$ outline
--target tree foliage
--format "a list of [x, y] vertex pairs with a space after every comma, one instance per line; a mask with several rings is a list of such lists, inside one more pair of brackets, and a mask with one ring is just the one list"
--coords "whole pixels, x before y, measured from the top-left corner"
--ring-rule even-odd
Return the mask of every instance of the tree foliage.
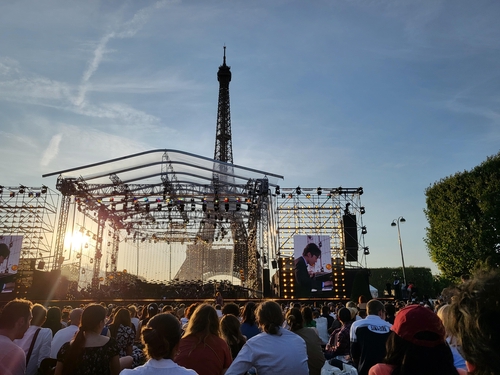
[[465, 273], [471, 273], [479, 262], [484, 262], [489, 258], [488, 262], [499, 265], [500, 259], [500, 152], [470, 171], [459, 172], [454, 175], [440, 180], [426, 189], [426, 207], [425, 211], [429, 225], [426, 229], [426, 242], [431, 259], [436, 263], [445, 277], [456, 278]]

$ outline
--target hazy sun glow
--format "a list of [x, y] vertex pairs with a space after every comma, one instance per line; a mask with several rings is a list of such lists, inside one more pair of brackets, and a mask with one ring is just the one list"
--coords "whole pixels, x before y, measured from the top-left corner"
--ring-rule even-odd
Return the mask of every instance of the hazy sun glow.
[[87, 239], [86, 238], [81, 232], [77, 231], [72, 234], [71, 233], [67, 233], [65, 239], [65, 245], [64, 243], [65, 248], [70, 248], [70, 246], [73, 250], [77, 250], [79, 249], [83, 246]]

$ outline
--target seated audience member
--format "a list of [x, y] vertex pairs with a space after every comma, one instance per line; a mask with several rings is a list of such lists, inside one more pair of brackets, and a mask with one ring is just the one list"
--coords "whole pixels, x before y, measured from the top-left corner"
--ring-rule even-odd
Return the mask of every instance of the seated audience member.
[[[129, 309], [124, 308], [119, 308], [113, 316], [112, 321], [109, 326], [110, 336], [115, 339], [118, 346], [120, 359], [120, 365], [122, 369], [127, 368], [131, 368], [134, 362], [133, 354], [133, 344], [135, 340], [135, 334], [134, 327], [131, 321]], [[139, 361], [134, 361], [137, 365]]]
[[119, 375], [120, 369], [119, 350], [115, 339], [100, 334], [105, 326], [106, 310], [102, 305], [90, 305], [83, 311], [80, 328], [75, 337], [70, 343], [65, 343], [58, 352], [55, 375], [85, 375], [89, 374], [98, 375]]
[[42, 328], [47, 316], [47, 311], [43, 305], [35, 304], [32, 308], [32, 317], [31, 324], [22, 339], [14, 340], [14, 343], [23, 349], [26, 355], [26, 375], [36, 375], [39, 367], [43, 359], [50, 357], [52, 336], [52, 332], [50, 328]]
[[468, 372], [473, 375], [494, 374], [500, 374], [500, 271], [497, 269], [488, 271], [480, 271], [471, 279], [458, 286], [458, 293], [452, 300], [450, 307], [450, 320], [451, 334], [455, 336], [461, 348], [461, 352], [466, 361]]
[[316, 328], [316, 322], [313, 318], [313, 315], [311, 307], [307, 306], [304, 306], [301, 311], [303, 316], [304, 324], [305, 327]]
[[189, 321], [183, 337], [180, 341], [178, 351], [174, 361], [180, 365], [194, 370], [200, 375], [220, 375], [228, 368], [232, 361], [230, 350], [226, 342], [220, 336], [220, 322], [214, 307], [208, 304], [201, 304], [195, 310]]
[[240, 323], [239, 319], [235, 316], [231, 314], [227, 314], [222, 317], [220, 322], [222, 337], [228, 345], [231, 351], [232, 358], [234, 359], [237, 355], [246, 341], [246, 338], [241, 334], [240, 327]]
[[239, 306], [235, 303], [227, 303], [223, 305], [222, 310], [222, 315], [223, 315], [231, 314], [239, 318], [240, 312]]
[[325, 357], [329, 359], [341, 356], [344, 357], [342, 361], [350, 362], [350, 329], [353, 321], [351, 315], [351, 311], [347, 308], [341, 308], [338, 312], [337, 316], [342, 325], [341, 327], [333, 331], [326, 346], [325, 351]]
[[242, 314], [242, 322], [240, 328], [242, 334], [248, 339], [249, 339], [258, 334], [261, 333], [260, 329], [257, 324], [255, 314], [256, 304], [253, 302], [248, 302], [244, 307]]
[[29, 327], [32, 316], [31, 311], [32, 303], [25, 300], [16, 299], [7, 303], [3, 308], [0, 313], [0, 374], [5, 375], [24, 375], [26, 370], [26, 357], [24, 351], [12, 341], [22, 338]]
[[390, 333], [391, 324], [385, 321], [385, 308], [383, 303], [375, 299], [371, 299], [367, 304], [367, 317], [361, 320], [357, 320], [352, 323], [350, 331], [351, 351], [351, 356], [354, 363], [357, 367], [359, 375], [366, 375], [371, 367], [375, 364], [381, 362], [386, 353], [385, 346], [386, 341]]
[[465, 371], [456, 369], [453, 363], [453, 357], [450, 349], [445, 340], [445, 330], [439, 317], [429, 308], [418, 305], [412, 305], [402, 309], [396, 316], [394, 324], [391, 328], [391, 332], [386, 345], [386, 355], [382, 363], [377, 364], [370, 368], [369, 375], [387, 375], [396, 374], [405, 375], [409, 374], [413, 375], [450, 375], [465, 374]]
[[52, 336], [53, 336], [61, 329], [65, 327], [62, 323], [62, 313], [60, 308], [56, 306], [52, 306], [54, 307], [51, 307], [47, 310], [45, 323], [43, 324], [43, 328], [50, 328], [52, 331]]
[[449, 319], [450, 311], [450, 305], [444, 305], [438, 310], [437, 315], [441, 320], [445, 329], [446, 335], [446, 340], [449, 345], [453, 355], [454, 363], [456, 368], [466, 369], [466, 365], [465, 360], [460, 353], [460, 348], [457, 341], [456, 337], [450, 334], [450, 332], [453, 328], [450, 325], [450, 317]]
[[325, 305], [321, 307], [321, 316], [326, 318], [327, 320], [328, 334], [332, 333], [331, 332], [330, 329], [335, 319], [331, 314], [330, 316], [330, 307], [327, 305]]
[[258, 375], [279, 374], [307, 375], [309, 373], [307, 361], [307, 356], [306, 345], [303, 339], [299, 336], [281, 327], [284, 320], [283, 313], [278, 303], [271, 301], [267, 301], [262, 303], [257, 307], [256, 312], [257, 321], [263, 332], [253, 337], [247, 341], [232, 364], [227, 371], [225, 375], [240, 375], [245, 373], [255, 366]]
[[396, 313], [396, 309], [395, 305], [389, 302], [385, 304], [386, 317], [385, 320], [391, 324], [394, 324], [395, 315]]
[[303, 317], [299, 309], [293, 308], [287, 312], [286, 319], [288, 325], [291, 331], [300, 336], [305, 341], [308, 359], [309, 375], [319, 375], [324, 364], [325, 360], [321, 346], [322, 342], [314, 330], [310, 328], [304, 327]]
[[128, 308], [131, 318], [131, 321], [134, 326], [136, 334], [136, 337], [137, 339], [140, 333], [139, 330], [139, 323], [140, 321], [138, 317], [137, 316], [137, 307], [134, 305], [129, 305]]
[[145, 350], [146, 354], [149, 359], [144, 365], [131, 369], [125, 369], [119, 374], [128, 375], [126, 374], [135, 375], [147, 374], [168, 375], [172, 374], [179, 375], [196, 375], [197, 373], [193, 370], [182, 367], [175, 363], [173, 359], [178, 347], [181, 336], [181, 329], [179, 320], [173, 314], [167, 313], [162, 313], [156, 315], [148, 321], [142, 332], [142, 341], [145, 346]]
[[79, 328], [83, 311], [83, 309], [77, 308], [71, 311], [69, 315], [70, 317], [69, 324], [66, 328], [59, 330], [53, 338], [51, 345], [50, 358], [57, 359], [57, 354], [62, 345], [67, 342], [70, 342], [74, 337]]
[[328, 321], [325, 317], [321, 316], [320, 317], [320, 312], [318, 310], [314, 310], [313, 313], [313, 319], [316, 323], [316, 327], [317, 331], [322, 343], [323, 348], [327, 343], [329, 339], [328, 328]]

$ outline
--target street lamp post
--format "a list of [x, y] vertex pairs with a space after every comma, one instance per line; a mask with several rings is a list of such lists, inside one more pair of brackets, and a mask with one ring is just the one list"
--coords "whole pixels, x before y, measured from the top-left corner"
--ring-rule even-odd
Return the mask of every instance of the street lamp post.
[[404, 223], [406, 220], [401, 215], [398, 219], [394, 219], [391, 224], [392, 227], [397, 226], [398, 233], [398, 237], [401, 255], [402, 263], [403, 281], [405, 285], [406, 286], [407, 286], [406, 279], [405, 267], [403, 251], [401, 236], [400, 231], [400, 223]]

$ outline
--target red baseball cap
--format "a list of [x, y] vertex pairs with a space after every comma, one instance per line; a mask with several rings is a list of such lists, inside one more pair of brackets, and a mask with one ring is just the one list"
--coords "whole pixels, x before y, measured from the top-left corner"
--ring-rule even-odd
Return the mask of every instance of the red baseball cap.
[[[439, 317], [432, 311], [426, 307], [418, 305], [411, 305], [404, 308], [397, 313], [393, 326], [391, 328], [396, 334], [405, 340], [419, 346], [434, 347], [445, 342], [445, 329]], [[436, 334], [437, 338], [433, 340], [419, 338], [417, 334], [422, 332], [431, 332]]]

